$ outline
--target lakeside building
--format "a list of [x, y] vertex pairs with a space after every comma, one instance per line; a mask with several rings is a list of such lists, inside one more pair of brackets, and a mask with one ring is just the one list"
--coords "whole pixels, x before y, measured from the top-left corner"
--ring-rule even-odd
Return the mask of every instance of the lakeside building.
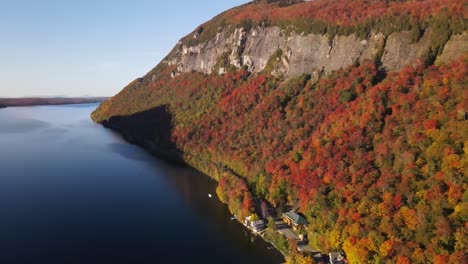
[[308, 224], [308, 222], [305, 218], [305, 217], [299, 214], [294, 211], [290, 211], [286, 213], [283, 213], [282, 217], [285, 222], [289, 225], [292, 226], [293, 229], [297, 231], [304, 227]]

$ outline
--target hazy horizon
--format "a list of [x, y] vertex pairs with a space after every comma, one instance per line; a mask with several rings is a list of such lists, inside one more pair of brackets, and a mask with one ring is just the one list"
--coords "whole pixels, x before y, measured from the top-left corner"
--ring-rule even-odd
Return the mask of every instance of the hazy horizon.
[[249, 2], [244, 0], [233, 0], [216, 2], [205, 0], [200, 1], [195, 5], [189, 1], [181, 1], [155, 2], [146, 0], [132, 1], [85, 1], [64, 3], [59, 1], [49, 0], [39, 2], [31, 1], [7, 1], [2, 6], [3, 13], [0, 17], [0, 29], [3, 34], [3, 39], [0, 43], [0, 98], [45, 97], [97, 97], [114, 95], [134, 79], [140, 77], [157, 65], [181, 38], [206, 21], [225, 10]]
[[51, 96], [45, 95], [46, 96], [39, 95], [35, 96], [34, 95], [30, 96], [9, 96], [11, 97], [5, 96], [0, 96], [0, 99], [19, 99], [38, 98], [42, 98], [46, 99], [53, 98], [102, 98], [110, 97], [112, 96], [108, 96], [102, 95], [104, 96], [96, 95], [79, 95], [75, 96], [57, 95], [56, 96], [52, 95]]

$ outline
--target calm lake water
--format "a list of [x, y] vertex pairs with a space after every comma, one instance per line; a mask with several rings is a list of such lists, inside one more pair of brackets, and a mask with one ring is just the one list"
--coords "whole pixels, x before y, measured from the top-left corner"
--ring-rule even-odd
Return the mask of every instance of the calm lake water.
[[[133, 264], [146, 263], [279, 263], [283, 261], [281, 255], [268, 244], [249, 234], [237, 221], [231, 221], [228, 209], [215, 197], [216, 184], [206, 176], [188, 168], [179, 167], [159, 161], [139, 148], [128, 144], [111, 131], [93, 123], [88, 117], [97, 104], [82, 105], [29, 107], [0, 109], [0, 263], [14, 264], [19, 263], [49, 264], [58, 263], [112, 264], [123, 263]], [[215, 195], [210, 200], [208, 193]]]

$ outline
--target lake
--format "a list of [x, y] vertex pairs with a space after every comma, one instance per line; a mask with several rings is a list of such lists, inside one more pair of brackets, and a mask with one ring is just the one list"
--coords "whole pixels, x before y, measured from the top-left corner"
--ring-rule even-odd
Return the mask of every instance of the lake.
[[[63, 263], [110, 264], [126, 263], [130, 264], [147, 263], [280, 263], [284, 260], [280, 254], [262, 239], [248, 233], [243, 226], [236, 221], [231, 221], [229, 211], [217, 198], [215, 193], [216, 183], [208, 177], [192, 169], [169, 164], [156, 159], [141, 149], [124, 141], [119, 135], [92, 122], [89, 116], [98, 104], [25, 107], [0, 109], [0, 263], [43, 264]], [[212, 199], [207, 194], [214, 194]]]

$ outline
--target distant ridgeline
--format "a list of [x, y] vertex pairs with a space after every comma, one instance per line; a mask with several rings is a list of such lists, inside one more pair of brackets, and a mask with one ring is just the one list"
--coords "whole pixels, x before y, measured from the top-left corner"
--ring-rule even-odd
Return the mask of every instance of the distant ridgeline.
[[69, 97], [46, 97], [42, 98], [38, 97], [32, 97], [30, 98], [0, 98], [0, 108], [4, 107], [13, 106], [24, 106], [47, 105], [56, 105], [73, 104], [96, 103], [101, 102], [108, 99], [108, 97], [75, 97], [77, 98]]
[[[467, 129], [468, 23], [466, 2], [457, 0], [407, 1], [317, 0], [313, 1], [256, 1], [224, 12], [198, 28], [180, 41], [165, 59], [143, 77], [132, 82], [117, 95], [103, 103], [91, 116], [97, 122], [103, 122], [125, 134], [135, 142], [160, 155], [182, 160], [219, 181], [218, 195], [241, 220], [254, 212], [260, 212], [259, 201], [265, 201], [277, 208], [280, 213], [289, 205], [301, 211], [309, 223], [306, 232], [311, 246], [324, 252], [342, 249], [350, 263], [463, 263], [466, 259], [468, 240], [468, 198], [466, 170], [468, 163]], [[164, 122], [158, 131], [157, 120]]]

